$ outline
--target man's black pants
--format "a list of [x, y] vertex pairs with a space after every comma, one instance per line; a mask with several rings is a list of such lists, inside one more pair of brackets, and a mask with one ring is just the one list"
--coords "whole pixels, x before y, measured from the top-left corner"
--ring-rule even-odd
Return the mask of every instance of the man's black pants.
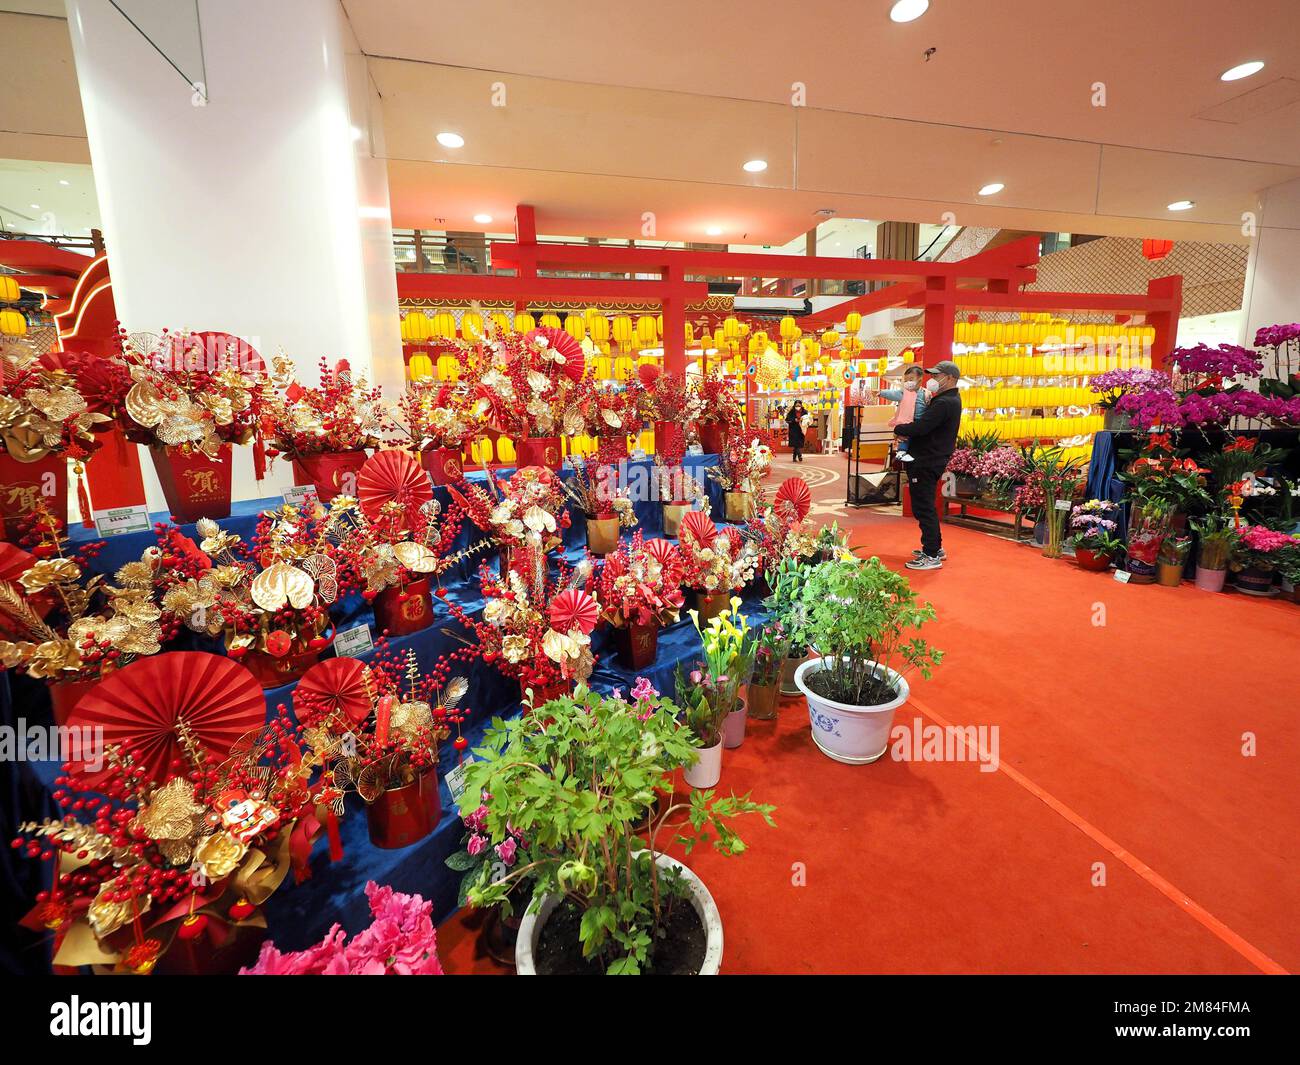
[[937, 487], [946, 463], [939, 465], [918, 461], [910, 464], [907, 473], [909, 482], [911, 506], [921, 531], [921, 549], [928, 556], [935, 557], [942, 548], [941, 530], [936, 501]]

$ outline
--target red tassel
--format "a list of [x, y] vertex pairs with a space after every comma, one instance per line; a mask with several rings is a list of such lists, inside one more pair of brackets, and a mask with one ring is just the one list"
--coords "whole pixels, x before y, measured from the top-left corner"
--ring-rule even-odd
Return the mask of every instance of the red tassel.
[[327, 813], [326, 825], [330, 860], [336, 862], [342, 860], [344, 854], [339, 827], [338, 816], [331, 810]]
[[84, 467], [78, 463], [75, 467], [77, 483], [77, 491], [78, 505], [82, 515], [82, 526], [88, 529], [95, 528], [90, 500], [87, 490], [84, 477]]
[[260, 429], [255, 436], [253, 450], [254, 470], [256, 480], [260, 482], [266, 477], [266, 450], [264, 441]]

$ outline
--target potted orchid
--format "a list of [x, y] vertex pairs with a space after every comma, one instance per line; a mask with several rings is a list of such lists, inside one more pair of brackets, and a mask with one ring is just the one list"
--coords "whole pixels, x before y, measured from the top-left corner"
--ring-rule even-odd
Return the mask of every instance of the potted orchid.
[[1107, 500], [1094, 499], [1073, 506], [1070, 519], [1071, 534], [1068, 541], [1074, 549], [1077, 562], [1082, 569], [1099, 572], [1108, 569], [1113, 559], [1124, 551], [1124, 543], [1116, 534], [1118, 505]]

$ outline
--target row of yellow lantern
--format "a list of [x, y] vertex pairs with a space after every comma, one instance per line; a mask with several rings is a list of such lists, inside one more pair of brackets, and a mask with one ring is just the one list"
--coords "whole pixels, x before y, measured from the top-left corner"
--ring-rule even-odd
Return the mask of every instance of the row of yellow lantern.
[[1007, 440], [1032, 439], [1058, 439], [1094, 433], [1103, 430], [1104, 419], [1101, 414], [1059, 417], [1020, 417], [984, 418], [964, 415], [961, 423], [963, 432], [992, 432]]
[[967, 408], [1085, 406], [1094, 406], [1098, 401], [1098, 394], [1085, 387], [1064, 387], [1054, 386], [1038, 387], [990, 388], [975, 386], [962, 391], [963, 406]]
[[1004, 344], [1024, 346], [1096, 344], [1107, 341], [1121, 341], [1138, 345], [1153, 342], [1155, 334], [1155, 326], [1111, 323], [1073, 323], [1058, 319], [1049, 319], [1045, 321], [997, 322], [954, 322], [954, 342], [959, 344], [980, 345], [999, 345]]
[[1054, 375], [1075, 376], [1091, 376], [1118, 369], [1151, 369], [1152, 362], [1150, 354], [1082, 354], [1074, 353], [1039, 355], [1014, 355], [975, 353], [965, 353], [952, 356], [965, 377], [1036, 376]]
[[[0, 310], [0, 335], [17, 337], [27, 335], [27, 320], [22, 311], [7, 308]], [[9, 275], [0, 274], [0, 304], [8, 304], [17, 303], [21, 298], [21, 290], [15, 278]]]

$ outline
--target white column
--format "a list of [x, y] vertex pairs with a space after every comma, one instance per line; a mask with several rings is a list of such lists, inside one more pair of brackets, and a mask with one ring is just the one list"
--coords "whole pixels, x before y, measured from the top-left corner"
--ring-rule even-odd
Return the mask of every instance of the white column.
[[[268, 358], [282, 350], [295, 361], [301, 378], [314, 380], [317, 360], [346, 358], [395, 397], [403, 379], [387, 183], [379, 132], [369, 120], [380, 113], [359, 50], [335, 0], [198, 0], [206, 101], [107, 0], [66, 0], [68, 15], [118, 313], [128, 331], [215, 329], [244, 337]], [[292, 480], [287, 465], [279, 461], [261, 487], [252, 480], [250, 449], [236, 449], [236, 499], [272, 494]], [[193, 31], [194, 7], [178, 3], [156, 38], [163, 47]], [[150, 506], [161, 506], [161, 494], [151, 494]]]
[[1266, 189], [1261, 193], [1256, 232], [1249, 257], [1243, 304], [1241, 343], [1250, 347], [1259, 327], [1300, 320], [1300, 179]]

